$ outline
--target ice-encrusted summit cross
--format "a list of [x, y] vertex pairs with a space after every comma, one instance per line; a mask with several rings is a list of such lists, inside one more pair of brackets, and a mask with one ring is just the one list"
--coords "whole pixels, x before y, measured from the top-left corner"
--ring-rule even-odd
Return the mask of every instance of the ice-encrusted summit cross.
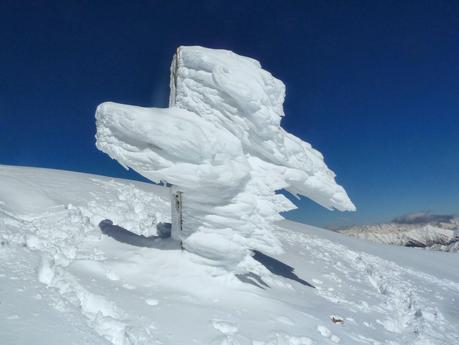
[[285, 85], [262, 68], [258, 61], [224, 50], [217, 50], [194, 46], [178, 48], [171, 65], [171, 82], [170, 107], [165, 109], [139, 107], [106, 102], [97, 107], [97, 147], [124, 166], [129, 167], [154, 182], [164, 181], [173, 185], [176, 190], [182, 192], [183, 204], [183, 231], [179, 234], [173, 228], [173, 236], [182, 240], [185, 248], [209, 258], [241, 261], [251, 248], [272, 253], [281, 252], [279, 243], [271, 231], [276, 220], [282, 219], [280, 212], [296, 208], [287, 198], [275, 192], [284, 189], [295, 195], [303, 195], [329, 209], [350, 211], [356, 210], [344, 189], [335, 182], [335, 174], [325, 166], [322, 155], [309, 144], [287, 132], [280, 126], [285, 92]]

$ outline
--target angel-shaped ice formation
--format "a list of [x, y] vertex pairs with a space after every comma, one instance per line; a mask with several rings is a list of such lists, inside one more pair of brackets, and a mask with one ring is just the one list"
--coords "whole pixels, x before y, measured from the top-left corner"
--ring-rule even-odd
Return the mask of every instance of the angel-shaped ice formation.
[[186, 249], [212, 259], [224, 259], [228, 262], [238, 262], [247, 255], [249, 248], [275, 254], [282, 250], [271, 230], [276, 220], [282, 219], [281, 212], [296, 208], [287, 198], [275, 192], [284, 189], [295, 195], [304, 195], [330, 210], [351, 211], [356, 210], [344, 189], [335, 182], [335, 174], [325, 166], [322, 155], [309, 144], [286, 132], [280, 125], [285, 94], [285, 85], [262, 68], [258, 61], [224, 50], [216, 50], [193, 46], [178, 48], [171, 67], [171, 82], [170, 107], [166, 109], [136, 107], [108, 102], [97, 107], [97, 147], [124, 166], [133, 169], [154, 182], [163, 181], [173, 185], [173, 192], [181, 192], [183, 211], [180, 227], [173, 225], [173, 236], [180, 239]]

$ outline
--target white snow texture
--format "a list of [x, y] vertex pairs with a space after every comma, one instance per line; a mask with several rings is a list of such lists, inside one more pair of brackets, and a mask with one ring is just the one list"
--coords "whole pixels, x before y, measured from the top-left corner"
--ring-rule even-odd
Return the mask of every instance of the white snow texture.
[[179, 47], [172, 61], [170, 107], [166, 109], [137, 107], [109, 102], [101, 104], [96, 110], [97, 130], [97, 147], [124, 166], [133, 169], [154, 182], [162, 181], [174, 185], [174, 189], [183, 193], [183, 217], [182, 232], [172, 234], [181, 239], [185, 248], [208, 258], [236, 264], [248, 255], [248, 249], [258, 249], [272, 254], [282, 252], [281, 245], [273, 234], [274, 222], [283, 218], [279, 213], [296, 208], [287, 198], [275, 192], [284, 189], [295, 195], [303, 195], [329, 209], [352, 212], [355, 208], [344, 189], [335, 182], [335, 175], [325, 164], [322, 155], [309, 144], [286, 132], [280, 125], [285, 94], [285, 85], [262, 68], [258, 61], [224, 50], [217, 50], [194, 46]]
[[227, 269], [191, 252], [181, 250], [178, 242], [169, 238], [143, 237], [127, 232], [124, 228], [145, 234], [154, 234], [157, 223], [169, 222], [170, 209], [168, 188], [154, 184], [65, 171], [0, 165], [0, 345], [314, 345], [451, 345], [459, 344], [459, 271], [457, 267], [459, 254], [383, 245], [289, 221], [282, 221], [272, 230], [283, 246], [284, 254], [258, 257], [261, 268], [252, 266], [242, 280], [239, 266]]

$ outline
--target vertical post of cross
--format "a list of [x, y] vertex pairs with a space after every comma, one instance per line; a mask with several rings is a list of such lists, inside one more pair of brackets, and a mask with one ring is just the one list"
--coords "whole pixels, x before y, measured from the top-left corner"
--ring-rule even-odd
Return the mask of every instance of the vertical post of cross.
[[182, 198], [183, 193], [181, 191], [177, 190], [175, 186], [171, 186], [170, 190], [171, 194], [170, 201], [171, 199], [171, 237], [176, 240], [181, 240], [182, 236], [183, 226], [183, 213], [182, 215], [183, 197]]

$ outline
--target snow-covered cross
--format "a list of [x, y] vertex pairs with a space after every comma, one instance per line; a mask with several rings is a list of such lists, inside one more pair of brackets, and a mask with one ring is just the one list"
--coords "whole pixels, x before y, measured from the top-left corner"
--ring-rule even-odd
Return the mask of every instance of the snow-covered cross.
[[[173, 195], [180, 191], [183, 218], [178, 222], [173, 219], [172, 236], [182, 241], [185, 248], [208, 258], [228, 262], [240, 262], [253, 249], [273, 254], [281, 252], [281, 247], [273, 232], [275, 221], [282, 219], [281, 213], [295, 208], [291, 201], [275, 191], [283, 189], [297, 196], [302, 194], [329, 209], [350, 211], [356, 210], [344, 189], [335, 182], [335, 175], [325, 164], [322, 155], [309, 144], [287, 132], [280, 126], [285, 92], [285, 85], [262, 68], [256, 60], [225, 50], [217, 50], [194, 46], [178, 48], [172, 62], [170, 88], [170, 106], [166, 109], [138, 107], [107, 102], [97, 107], [97, 147], [124, 166], [131, 168], [154, 182], [163, 181], [173, 185]], [[178, 230], [180, 222], [183, 231]]]

